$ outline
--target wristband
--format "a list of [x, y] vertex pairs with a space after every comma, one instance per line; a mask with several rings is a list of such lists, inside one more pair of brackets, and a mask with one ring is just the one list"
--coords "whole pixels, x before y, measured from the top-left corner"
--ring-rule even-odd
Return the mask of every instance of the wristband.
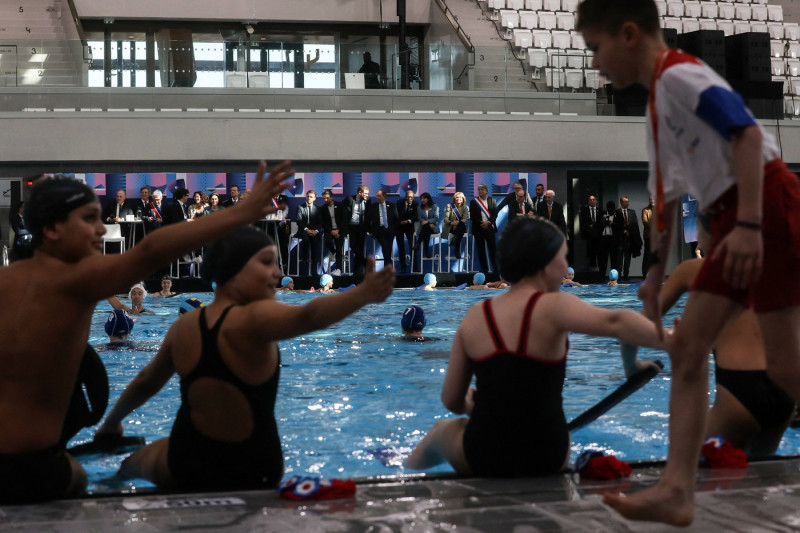
[[760, 223], [741, 220], [736, 220], [736, 226], [741, 227], [752, 230], [759, 231], [762, 229], [762, 224]]

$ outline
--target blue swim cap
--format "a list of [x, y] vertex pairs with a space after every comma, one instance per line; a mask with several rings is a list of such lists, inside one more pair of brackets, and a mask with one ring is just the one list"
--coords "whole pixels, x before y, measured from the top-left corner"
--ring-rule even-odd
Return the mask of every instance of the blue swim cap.
[[180, 305], [179, 312], [179, 316], [196, 309], [204, 307], [204, 304], [198, 299], [193, 297], [186, 300]]
[[287, 276], [284, 276], [281, 280], [281, 287], [286, 287], [290, 283], [293, 281], [291, 277]]
[[134, 325], [133, 321], [125, 311], [120, 309], [115, 309], [110, 313], [104, 326], [105, 331], [108, 336], [119, 337], [130, 333]]
[[614, 281], [618, 280], [619, 274], [617, 270], [616, 269], [612, 269], [609, 273], [609, 279], [613, 281]]
[[427, 284], [431, 283], [436, 281], [436, 276], [432, 273], [426, 273], [424, 277], [424, 283]]
[[425, 327], [426, 323], [424, 310], [420, 307], [415, 305], [407, 308], [404, 312], [401, 321], [401, 327], [404, 332], [409, 331], [420, 331]]
[[567, 274], [575, 274], [574, 268], [570, 267], [568, 267], [567, 272]]
[[319, 283], [321, 287], [323, 287], [333, 282], [331, 275], [327, 274], [323, 274], [320, 278]]
[[485, 275], [481, 272], [479, 272], [474, 275], [473, 280], [475, 284], [481, 285], [485, 283]]

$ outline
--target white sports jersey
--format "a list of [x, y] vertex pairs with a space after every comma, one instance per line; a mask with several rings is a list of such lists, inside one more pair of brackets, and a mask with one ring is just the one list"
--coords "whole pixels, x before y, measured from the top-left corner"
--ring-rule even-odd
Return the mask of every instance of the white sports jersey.
[[[731, 134], [737, 129], [758, 124], [740, 96], [734, 92], [730, 85], [704, 62], [679, 50], [671, 50], [662, 56], [656, 69], [655, 94], [655, 105], [657, 120], [658, 153], [655, 149], [652, 110], [648, 105], [647, 119], [649, 166], [648, 189], [656, 198], [656, 161], [660, 161], [664, 193], [664, 203], [679, 199], [681, 194], [688, 193], [697, 199], [700, 210], [704, 210], [736, 183], [733, 164]], [[779, 158], [779, 150], [773, 137], [762, 129], [763, 139], [763, 163]]]

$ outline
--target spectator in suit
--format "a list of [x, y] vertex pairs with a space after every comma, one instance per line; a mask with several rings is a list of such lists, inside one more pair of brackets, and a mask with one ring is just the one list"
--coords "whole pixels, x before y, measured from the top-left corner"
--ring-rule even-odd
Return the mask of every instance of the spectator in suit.
[[166, 209], [163, 224], [172, 224], [189, 220], [188, 208], [186, 204], [188, 199], [189, 193], [188, 189], [182, 188], [178, 188], [173, 193], [173, 203]]
[[532, 199], [534, 206], [534, 213], [538, 212], [539, 207], [544, 204], [546, 200], [545, 195], [544, 184], [537, 184], [535, 187], [535, 195]]
[[262, 227], [269, 236], [278, 243], [278, 247], [282, 272], [288, 275], [288, 270], [289, 254], [288, 245], [291, 232], [291, 222], [289, 218], [289, 209], [288, 198], [282, 194], [271, 199], [271, 204], [278, 210], [266, 216], [266, 221]]
[[116, 223], [121, 225], [121, 234], [127, 241], [130, 234], [130, 224], [119, 224], [124, 221], [128, 215], [133, 216], [134, 213], [128, 204], [126, 198], [126, 194], [124, 190], [117, 190], [115, 198], [115, 202], [107, 206], [105, 211], [103, 214], [103, 220], [110, 225]]
[[600, 265], [599, 260], [602, 254], [602, 242], [603, 220], [601, 209], [597, 205], [597, 197], [594, 195], [589, 195], [587, 204], [581, 207], [579, 215], [579, 221], [581, 238], [586, 241], [587, 251], [588, 266], [590, 270], [598, 270]]
[[405, 239], [408, 239], [409, 253], [414, 245], [415, 223], [419, 220], [418, 215], [418, 208], [419, 204], [414, 198], [414, 190], [406, 190], [404, 199], [398, 200], [396, 205], [399, 221], [397, 240], [400, 264], [399, 273], [406, 273], [406, 268], [405, 259], [406, 255], [405, 250]]
[[493, 221], [496, 225], [496, 217], [503, 208], [508, 206], [508, 220], [509, 224], [515, 218], [520, 215], [522, 216], [527, 215], [533, 216], [536, 212], [535, 206], [533, 201], [529, 195], [524, 189], [522, 182], [518, 180], [513, 183], [513, 190], [507, 194], [497, 206], [497, 210]]
[[377, 240], [381, 247], [384, 260], [384, 268], [388, 266], [393, 266], [392, 257], [394, 240], [398, 225], [398, 217], [395, 205], [386, 202], [386, 196], [383, 190], [379, 189], [376, 192], [376, 202], [372, 205], [368, 215], [370, 231], [373, 237]]
[[301, 243], [300, 252], [301, 261], [304, 261], [310, 248], [311, 262], [309, 266], [309, 275], [315, 276], [320, 274], [321, 260], [322, 235], [320, 230], [322, 229], [319, 211], [314, 204], [317, 195], [315, 190], [312, 189], [306, 192], [306, 203], [298, 206], [296, 214], [296, 220], [298, 227], [296, 237], [300, 239]]
[[601, 240], [601, 254], [599, 258], [599, 269], [605, 275], [610, 262], [610, 269], [619, 270], [619, 266], [616, 262], [617, 258], [615, 253], [616, 247], [616, 236], [614, 235], [613, 226], [616, 209], [615, 203], [609, 200], [606, 204], [606, 208], [603, 214], [603, 230]]
[[14, 234], [14, 240], [12, 244], [12, 253], [11, 262], [21, 259], [26, 259], [32, 257], [33, 251], [32, 235], [26, 228], [24, 217], [24, 202], [20, 201], [10, 212], [9, 217], [9, 225]]
[[535, 216], [535, 210], [533, 202], [529, 195], [524, 190], [521, 182], [515, 182], [512, 201], [508, 202], [509, 194], [498, 206], [498, 212], [504, 205], [508, 204], [508, 210], [507, 221], [509, 224], [519, 217], [531, 217]]
[[646, 276], [652, 262], [651, 249], [651, 232], [650, 223], [653, 216], [653, 199], [650, 195], [648, 205], [642, 209], [641, 215], [642, 225], [642, 235], [644, 246], [644, 252], [642, 264], [642, 272], [643, 276]]
[[347, 219], [345, 207], [339, 203], [334, 201], [331, 191], [325, 190], [323, 194], [324, 206], [319, 210], [322, 227], [324, 231], [324, 243], [329, 252], [334, 255], [336, 268], [331, 272], [335, 275], [340, 275], [343, 268], [343, 254]]
[[133, 215], [134, 213], [126, 201], [126, 194], [124, 190], [117, 190], [115, 198], [115, 202], [107, 206], [103, 215], [103, 220], [109, 224], [118, 223], [125, 220], [127, 215]]
[[636, 215], [634, 210], [628, 208], [629, 204], [629, 199], [623, 196], [620, 200], [620, 208], [615, 213], [613, 228], [617, 246], [616, 250], [617, 256], [616, 264], [621, 268], [621, 275], [622, 281], [628, 281], [631, 257], [637, 257], [641, 254], [642, 241]]
[[135, 212], [140, 210], [143, 215], [149, 210], [149, 206], [151, 198], [151, 190], [149, 186], [144, 186], [140, 188], [140, 197], [139, 201], [134, 204], [133, 208]]
[[420, 230], [415, 248], [417, 252], [422, 244], [424, 252], [426, 258], [430, 258], [429, 240], [431, 235], [440, 233], [439, 222], [439, 211], [438, 206], [434, 204], [431, 195], [427, 192], [423, 192], [420, 196], [420, 205], [418, 211], [418, 218], [420, 222]]
[[232, 185], [229, 191], [230, 197], [224, 201], [223, 200], [222, 206], [226, 208], [231, 207], [237, 204], [240, 200], [240, 188], [236, 185]]
[[366, 217], [371, 205], [371, 201], [369, 197], [369, 187], [363, 184], [358, 187], [356, 195], [346, 198], [346, 210], [348, 222], [347, 231], [350, 241], [350, 248], [353, 254], [353, 274], [362, 274], [366, 263], [365, 246], [365, 236], [368, 230], [367, 217]]
[[471, 201], [469, 207], [469, 215], [472, 222], [472, 232], [474, 236], [476, 249], [482, 272], [489, 272], [489, 265], [486, 251], [488, 247], [488, 257], [491, 261], [491, 268], [492, 272], [497, 272], [496, 253], [496, 242], [495, 237], [496, 227], [492, 221], [496, 219], [497, 209], [496, 199], [488, 196], [488, 186], [483, 183], [478, 186], [478, 196]]
[[560, 203], [555, 201], [555, 193], [551, 190], [547, 190], [544, 196], [546, 200], [542, 203], [539, 203], [537, 214], [538, 215], [554, 223], [562, 232], [566, 237], [566, 221], [564, 216], [563, 207]]
[[149, 233], [161, 227], [164, 217], [163, 207], [162, 203], [163, 199], [163, 193], [157, 189], [151, 194], [147, 212], [143, 216], [146, 232]]
[[452, 203], [447, 205], [445, 209], [444, 222], [442, 232], [442, 237], [447, 238], [452, 233], [453, 238], [450, 244], [454, 249], [454, 254], [457, 259], [462, 258], [461, 243], [466, 232], [466, 222], [468, 219], [468, 209], [466, 205], [465, 196], [462, 192], [456, 192], [453, 197]]

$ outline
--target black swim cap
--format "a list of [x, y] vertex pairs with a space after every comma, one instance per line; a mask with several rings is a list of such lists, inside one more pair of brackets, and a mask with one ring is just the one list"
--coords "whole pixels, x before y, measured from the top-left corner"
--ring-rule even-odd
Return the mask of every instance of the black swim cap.
[[201, 267], [201, 276], [203, 280], [209, 283], [215, 282], [219, 288], [236, 275], [253, 256], [265, 247], [273, 245], [274, 241], [264, 232], [250, 226], [246, 226], [232, 231], [212, 244], [206, 249]]
[[26, 227], [33, 237], [33, 246], [37, 248], [42, 242], [44, 228], [65, 220], [73, 210], [86, 204], [98, 201], [94, 191], [83, 182], [71, 177], [60, 175], [39, 179], [27, 193], [24, 216]]
[[503, 232], [498, 243], [497, 254], [498, 264], [502, 278], [511, 283], [515, 283], [525, 277], [534, 275], [545, 267], [555, 256], [560, 250], [565, 238], [561, 230], [550, 221], [540, 218], [519, 217], [508, 225]]

